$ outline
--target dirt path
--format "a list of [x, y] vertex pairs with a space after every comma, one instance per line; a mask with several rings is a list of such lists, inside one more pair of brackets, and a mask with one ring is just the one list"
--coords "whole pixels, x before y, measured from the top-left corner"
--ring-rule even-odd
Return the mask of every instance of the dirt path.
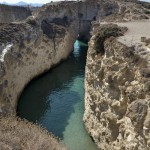
[[142, 37], [150, 38], [150, 20], [139, 20], [141, 21], [128, 22], [120, 23], [116, 23], [120, 26], [124, 26], [128, 28], [128, 30], [125, 34], [124, 36], [118, 38], [118, 40], [128, 46], [136, 45], [138, 44], [142, 44], [141, 40], [141, 36]]

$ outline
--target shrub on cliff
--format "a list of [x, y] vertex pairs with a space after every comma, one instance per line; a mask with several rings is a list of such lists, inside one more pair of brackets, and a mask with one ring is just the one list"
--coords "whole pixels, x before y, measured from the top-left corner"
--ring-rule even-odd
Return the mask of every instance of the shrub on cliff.
[[145, 15], [146, 14], [150, 14], [150, 11], [148, 10], [144, 10]]
[[104, 41], [108, 38], [112, 36], [115, 37], [124, 35], [123, 34], [123, 29], [118, 27], [117, 25], [113, 24], [104, 24], [106, 25], [101, 25], [93, 32], [97, 34], [95, 34], [94, 43], [94, 48], [96, 51], [97, 52], [102, 54], [103, 55], [105, 51], [104, 50]]

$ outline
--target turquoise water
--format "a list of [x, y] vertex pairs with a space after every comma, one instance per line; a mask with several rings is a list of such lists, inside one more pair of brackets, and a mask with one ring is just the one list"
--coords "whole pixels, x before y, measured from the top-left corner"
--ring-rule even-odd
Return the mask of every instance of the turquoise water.
[[52, 132], [55, 136], [59, 137], [62, 141], [71, 150], [95, 150], [97, 149], [95, 145], [89, 136], [84, 127], [83, 121], [82, 121], [84, 109], [84, 79], [86, 56], [87, 50], [87, 46], [83, 43], [76, 41], [74, 48], [74, 50], [68, 59], [61, 64], [55, 68], [34, 80], [26, 87], [21, 96], [19, 101], [18, 108], [18, 114], [21, 118], [25, 118], [28, 120], [39, 124], [45, 128], [50, 132]]

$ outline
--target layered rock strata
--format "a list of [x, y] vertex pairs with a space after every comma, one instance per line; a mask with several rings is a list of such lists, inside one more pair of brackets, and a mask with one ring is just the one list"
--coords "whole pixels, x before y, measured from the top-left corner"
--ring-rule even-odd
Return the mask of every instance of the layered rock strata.
[[117, 150], [127, 149], [132, 150], [148, 150], [150, 146], [150, 116], [149, 118], [150, 108], [150, 68], [149, 59], [150, 45], [146, 45], [136, 46], [129, 47], [119, 42], [116, 38], [116, 36], [120, 36], [126, 29], [120, 28], [115, 25], [109, 24], [111, 25], [96, 25], [93, 32], [93, 36], [89, 43], [89, 47], [87, 57], [86, 71], [85, 82], [85, 106], [84, 121], [87, 129], [90, 134], [101, 150], [106, 150], [110, 149]]

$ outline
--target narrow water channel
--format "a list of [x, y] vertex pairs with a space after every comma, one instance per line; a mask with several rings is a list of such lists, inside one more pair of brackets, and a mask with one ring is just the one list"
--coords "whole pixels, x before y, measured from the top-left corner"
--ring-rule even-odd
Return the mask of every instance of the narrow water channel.
[[39, 124], [45, 128], [50, 132], [52, 132], [55, 136], [59, 137], [62, 141], [71, 150], [95, 150], [97, 149], [95, 145], [89, 136], [84, 127], [83, 121], [82, 121], [84, 109], [84, 78], [86, 58], [87, 48], [88, 48], [83, 42], [76, 41], [74, 48], [74, 50], [68, 59], [58, 66], [47, 73], [34, 80], [26, 87], [21, 96], [19, 101], [18, 108], [18, 114], [21, 118], [25, 118], [28, 120]]

